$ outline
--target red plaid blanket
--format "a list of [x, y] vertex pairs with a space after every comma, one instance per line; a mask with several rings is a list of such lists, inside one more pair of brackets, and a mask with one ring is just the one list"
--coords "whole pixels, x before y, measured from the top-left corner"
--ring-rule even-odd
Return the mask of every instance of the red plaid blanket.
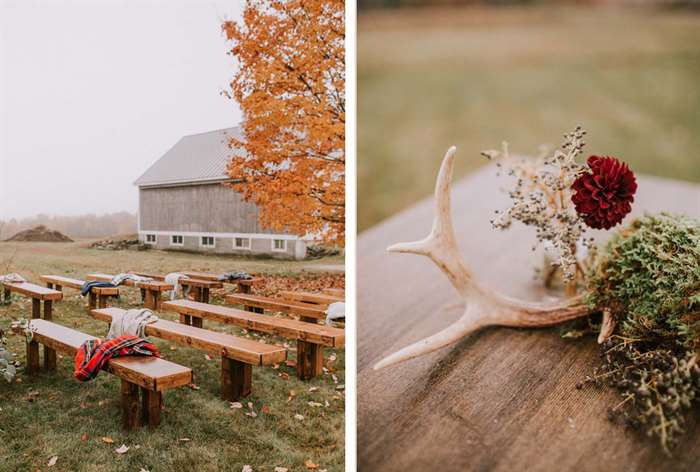
[[87, 381], [95, 378], [104, 365], [113, 357], [118, 357], [134, 355], [143, 355], [159, 357], [158, 347], [140, 338], [130, 335], [124, 335], [108, 341], [103, 341], [99, 339], [86, 341], [77, 352], [75, 358], [75, 366], [74, 377], [80, 381]]

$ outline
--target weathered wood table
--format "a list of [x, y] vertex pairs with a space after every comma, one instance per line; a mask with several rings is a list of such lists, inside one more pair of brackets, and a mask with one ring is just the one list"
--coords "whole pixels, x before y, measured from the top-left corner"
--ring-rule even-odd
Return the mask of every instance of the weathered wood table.
[[[694, 414], [672, 460], [664, 456], [657, 440], [608, 421], [606, 412], [620, 400], [615, 390], [587, 385], [578, 391], [575, 387], [598, 363], [598, 347], [594, 337], [571, 340], [561, 338], [557, 328], [528, 330], [489, 327], [449, 347], [377, 372], [371, 366], [382, 357], [445, 327], [462, 315], [455, 289], [429, 259], [415, 255], [388, 253], [384, 250], [391, 243], [420, 239], [428, 234], [432, 225], [434, 200], [430, 198], [361, 234], [358, 243], [358, 463], [362, 471], [474, 470], [523, 471], [585, 471], [700, 470], [700, 412]], [[531, 250], [535, 231], [519, 225], [503, 233], [492, 229], [489, 222], [495, 209], [505, 209], [509, 200], [499, 191], [507, 182], [496, 177], [494, 167], [486, 167], [453, 186], [452, 200], [455, 228], [465, 262], [486, 285], [512, 296], [536, 301], [546, 296], [533, 275], [543, 256]], [[634, 209], [636, 214], [666, 210], [700, 216], [700, 185], [642, 176]]]

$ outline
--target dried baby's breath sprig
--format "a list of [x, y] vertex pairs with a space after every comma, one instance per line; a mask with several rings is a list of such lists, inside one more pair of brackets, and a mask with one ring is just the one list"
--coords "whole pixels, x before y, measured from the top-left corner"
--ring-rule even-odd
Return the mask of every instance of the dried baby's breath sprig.
[[502, 151], [493, 150], [481, 152], [486, 158], [498, 160], [499, 174], [501, 170], [515, 179], [515, 187], [508, 192], [513, 204], [504, 211], [496, 211], [497, 217], [490, 222], [496, 229], [507, 229], [515, 219], [526, 225], [535, 227], [538, 242], [549, 242], [557, 252], [558, 257], [553, 264], [560, 266], [565, 280], [570, 284], [575, 281], [577, 274], [582, 274], [581, 266], [577, 258], [577, 244], [580, 242], [591, 248], [592, 240], [582, 239], [586, 228], [584, 223], [577, 213], [571, 200], [572, 184], [586, 167], [576, 162], [576, 157], [580, 155], [585, 144], [584, 139], [586, 132], [578, 125], [572, 132], [565, 134], [561, 150], [557, 150], [551, 155], [544, 154], [535, 158], [519, 157], [512, 157], [509, 152], [507, 143], [503, 142]]

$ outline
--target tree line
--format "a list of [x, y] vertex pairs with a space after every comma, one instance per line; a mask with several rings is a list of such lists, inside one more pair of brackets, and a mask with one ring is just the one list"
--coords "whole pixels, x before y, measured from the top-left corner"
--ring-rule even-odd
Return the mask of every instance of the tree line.
[[0, 240], [4, 240], [9, 238], [21, 231], [43, 225], [53, 230], [57, 230], [72, 238], [92, 238], [132, 234], [137, 233], [137, 214], [126, 212], [118, 212], [100, 215], [92, 214], [73, 216], [56, 216], [41, 214], [33, 217], [18, 219], [0, 220]]

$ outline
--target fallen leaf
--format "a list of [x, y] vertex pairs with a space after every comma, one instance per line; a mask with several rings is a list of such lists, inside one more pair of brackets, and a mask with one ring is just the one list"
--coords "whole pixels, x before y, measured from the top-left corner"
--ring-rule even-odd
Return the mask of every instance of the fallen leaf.
[[295, 413], [294, 418], [300, 421], [303, 421], [304, 420], [304, 416], [300, 414], [296, 414]]
[[207, 361], [211, 361], [212, 359], [212, 357], [210, 355], [206, 354], [204, 356]]
[[288, 472], [288, 469], [284, 467], [275, 467], [274, 470], [274, 472]]
[[297, 361], [295, 360], [290, 360], [292, 359], [285, 361], [285, 364], [289, 367], [296, 367], [297, 365]]
[[81, 436], [81, 441], [86, 441], [90, 438], [89, 437], [87, 433], [83, 433]]
[[122, 444], [122, 445], [114, 451], [118, 454], [124, 454], [129, 451], [130, 448], [128, 447], [124, 444]]
[[247, 405], [249, 409], [253, 409], [253, 404], [252, 402], [248, 402]]
[[289, 374], [288, 374], [285, 372], [281, 372], [277, 375], [280, 377], [284, 380], [289, 380]]
[[179, 438], [178, 441], [183, 442], [187, 442], [192, 441], [190, 440], [192, 439], [184, 437], [186, 438]]
[[109, 444], [113, 444], [114, 442], [114, 440], [110, 437], [102, 437], [101, 439], [103, 443]]
[[317, 387], [313, 386], [315, 387], [310, 387], [308, 391], [311, 392], [317, 391], [318, 389], [318, 387]]
[[230, 408], [233, 409], [239, 409], [243, 408], [243, 407], [242, 403], [238, 402], [230, 402]]
[[307, 469], [316, 469], [320, 466], [319, 465], [313, 462], [309, 459], [310, 460], [306, 460], [304, 464]]
[[253, 468], [249, 465], [244, 465], [241, 471], [242, 472], [253, 472]]
[[264, 404], [261, 410], [261, 411], [266, 414], [270, 414], [271, 412], [271, 410], [269, 406]]
[[58, 456], [54, 456], [50, 458], [47, 464], [47, 467], [53, 467], [56, 463], [58, 459]]
[[254, 411], [249, 411], [251, 412], [247, 412], [246, 415], [251, 417], [253, 418], [257, 417], [257, 413]]
[[193, 383], [188, 385], [190, 386], [189, 387], [193, 390], [200, 390], [200, 387]]
[[319, 407], [323, 406], [322, 404], [317, 402], [311, 401], [310, 400], [307, 404], [312, 407]]

